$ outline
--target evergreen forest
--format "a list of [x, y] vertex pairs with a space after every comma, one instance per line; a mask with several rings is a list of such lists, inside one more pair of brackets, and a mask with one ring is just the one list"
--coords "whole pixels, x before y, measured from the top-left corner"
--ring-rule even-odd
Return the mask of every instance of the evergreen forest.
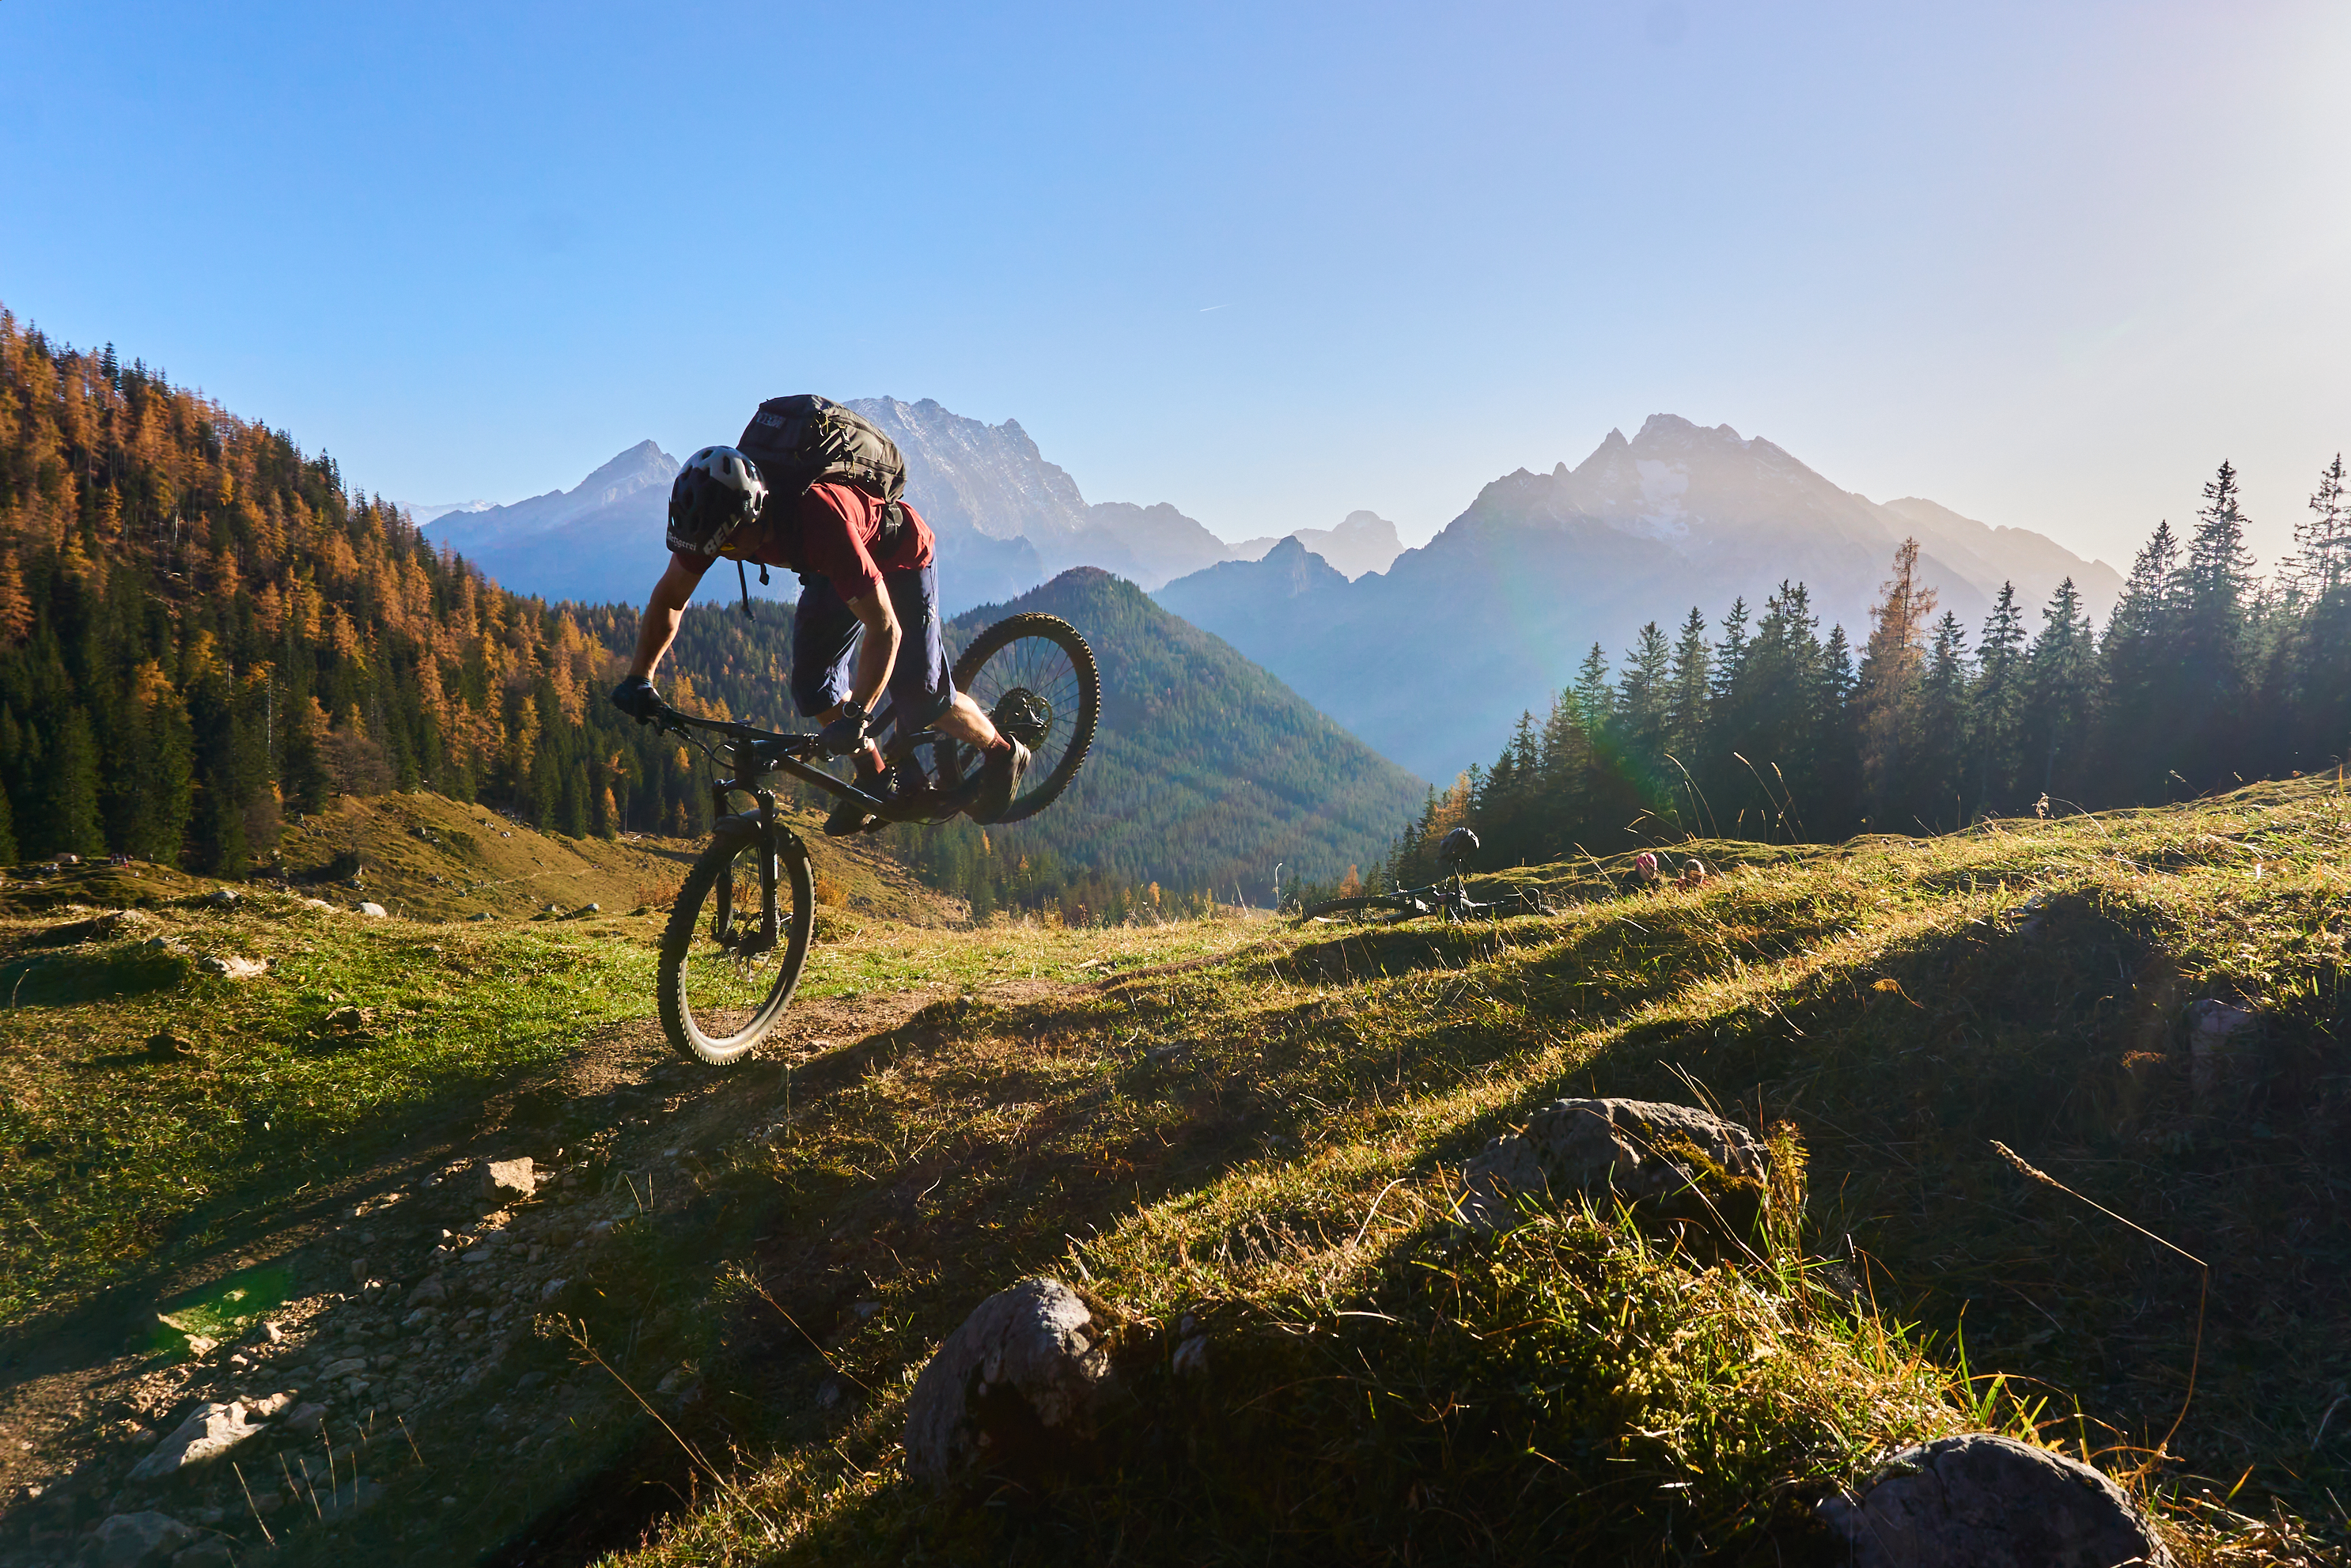
[[1840, 625], [1822, 635], [1803, 583], [1783, 581], [1757, 612], [1740, 600], [1713, 630], [1695, 608], [1672, 633], [1651, 622], [1614, 671], [1596, 643], [1544, 716], [1524, 714], [1499, 758], [1430, 796], [1392, 849], [1386, 874], [1413, 883], [1435, 875], [1434, 846], [1453, 827], [1469, 825], [1482, 839], [1484, 866], [1544, 862], [1578, 852], [1603, 855], [1698, 836], [1834, 842], [1862, 832], [1931, 834], [2003, 814], [2051, 814], [2181, 800], [2252, 779], [2338, 768], [2351, 751], [2351, 513], [2339, 455], [2320, 475], [2289, 558], [2266, 579], [2253, 570], [2236, 471], [2222, 463], [2184, 540], [2164, 521], [2138, 553], [2104, 630], [2093, 626], [2070, 580], [2032, 617], [2005, 587], [1981, 627], [1965, 626], [1917, 576], [1916, 541], [1899, 548], [1859, 648]]

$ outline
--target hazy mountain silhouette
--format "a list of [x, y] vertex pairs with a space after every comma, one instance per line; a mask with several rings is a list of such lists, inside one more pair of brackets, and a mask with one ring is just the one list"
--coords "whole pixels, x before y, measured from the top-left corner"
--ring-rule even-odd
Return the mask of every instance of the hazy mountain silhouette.
[[1232, 547], [1233, 557], [1245, 560], [1260, 559], [1285, 538], [1296, 540], [1350, 579], [1386, 570], [1405, 549], [1395, 524], [1366, 509], [1349, 514], [1334, 529], [1301, 528], [1280, 538], [1264, 537], [1245, 540]]
[[423, 525], [425, 535], [434, 544], [455, 549], [504, 588], [556, 601], [642, 603], [669, 559], [664, 538], [668, 492], [680, 464], [649, 439], [622, 451], [569, 491], [552, 491], [512, 504], [444, 514]]
[[1695, 605], [1715, 621], [1741, 595], [1754, 607], [1784, 578], [1807, 583], [1823, 627], [1841, 622], [1856, 643], [1867, 634], [1867, 612], [1900, 538], [1914, 533], [1921, 543], [1920, 575], [1974, 632], [2003, 580], [2013, 580], [2030, 624], [2060, 579], [2071, 575], [2095, 616], [2103, 617], [2121, 587], [2116, 572], [2022, 529], [1989, 528], [1922, 500], [1877, 505], [1831, 483], [1772, 444], [1659, 413], [1631, 442], [1614, 430], [1582, 465], [1539, 475], [1522, 469], [1488, 485], [1468, 508], [1426, 546], [1402, 553], [1386, 571], [1347, 581], [1338, 570], [1315, 570], [1303, 549], [1277, 548], [1259, 562], [1227, 562], [1167, 584], [1156, 597], [1177, 614], [1228, 640], [1384, 754], [1439, 779], [1494, 754], [1520, 710], [1543, 710], [1595, 640], [1615, 663], [1646, 621], [1670, 629]]

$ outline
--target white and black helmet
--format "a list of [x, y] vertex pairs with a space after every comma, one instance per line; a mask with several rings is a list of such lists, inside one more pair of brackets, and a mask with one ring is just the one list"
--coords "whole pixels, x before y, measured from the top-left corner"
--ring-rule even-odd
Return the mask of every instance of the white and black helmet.
[[671, 549], [714, 556], [738, 528], [758, 518], [766, 501], [767, 488], [756, 465], [736, 447], [710, 445], [696, 452], [685, 462], [674, 481], [668, 511], [666, 541]]

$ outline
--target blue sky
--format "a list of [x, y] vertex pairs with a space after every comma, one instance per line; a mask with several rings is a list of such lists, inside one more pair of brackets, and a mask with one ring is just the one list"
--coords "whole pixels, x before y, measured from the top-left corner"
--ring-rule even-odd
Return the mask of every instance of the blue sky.
[[0, 304], [76, 344], [109, 340], [339, 459], [352, 482], [404, 500], [507, 499], [562, 486], [646, 435], [676, 453], [733, 435], [758, 398], [786, 391], [923, 398], [991, 422], [1016, 416], [1093, 499], [1170, 500], [1230, 538], [1320, 525], [1369, 506], [1425, 538], [1501, 472], [1580, 460], [1606, 432], [1662, 410], [1772, 439], [1838, 482], [1880, 499], [1911, 493], [2124, 563], [2158, 516], [2184, 518], [2221, 457], [2243, 469], [2262, 554], [2281, 549], [2323, 461], [2351, 444], [2351, 236], [2340, 172], [2351, 138], [2351, 8], [2337, 5], [1830, 5], [969, 6], [123, 4], [2, 0]]

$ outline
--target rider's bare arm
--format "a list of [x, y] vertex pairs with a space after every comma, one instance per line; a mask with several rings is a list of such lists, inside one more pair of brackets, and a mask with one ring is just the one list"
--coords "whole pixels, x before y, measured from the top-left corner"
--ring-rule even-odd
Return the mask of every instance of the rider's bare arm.
[[643, 617], [635, 653], [628, 672], [630, 678], [649, 679], [674, 639], [684, 610], [713, 558], [674, 552], [669, 565], [653, 591]]
[[870, 714], [885, 685], [903, 638], [903, 631], [886, 594], [875, 593], [847, 600], [847, 606], [857, 617], [863, 628], [851, 695]]

